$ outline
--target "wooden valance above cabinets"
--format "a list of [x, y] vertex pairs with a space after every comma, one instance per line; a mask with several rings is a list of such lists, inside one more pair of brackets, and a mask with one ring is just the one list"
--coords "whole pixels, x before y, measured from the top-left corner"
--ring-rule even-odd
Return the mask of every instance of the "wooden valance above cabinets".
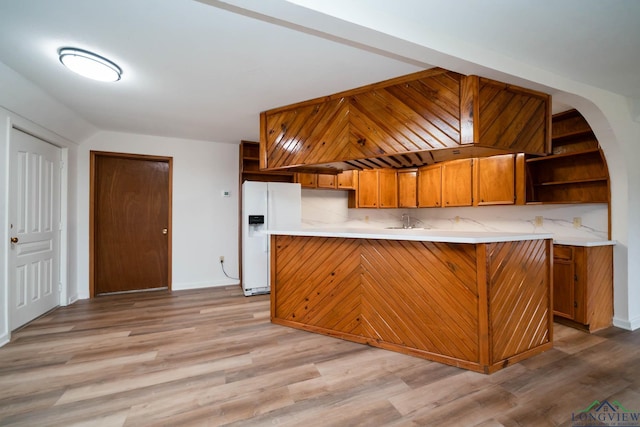
[[300, 171], [310, 167], [332, 170], [420, 167], [441, 161], [518, 152], [537, 155], [547, 154], [550, 150], [550, 95], [476, 76], [467, 76], [439, 68], [434, 68], [420, 72], [328, 96], [274, 109], [261, 113], [261, 167], [268, 170], [281, 170]]

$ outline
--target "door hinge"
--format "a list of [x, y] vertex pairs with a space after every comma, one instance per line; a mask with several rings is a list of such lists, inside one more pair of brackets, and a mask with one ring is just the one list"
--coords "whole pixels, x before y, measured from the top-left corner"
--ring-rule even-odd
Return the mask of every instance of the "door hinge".
[[58, 284], [58, 292], [61, 293], [62, 291], [62, 284], [60, 281]]
[[60, 169], [63, 170], [64, 168], [64, 161], [61, 160], [60, 163]]

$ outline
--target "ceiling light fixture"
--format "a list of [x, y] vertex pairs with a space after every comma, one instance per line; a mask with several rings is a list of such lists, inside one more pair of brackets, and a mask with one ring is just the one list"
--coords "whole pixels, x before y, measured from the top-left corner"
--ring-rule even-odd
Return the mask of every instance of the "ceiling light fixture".
[[117, 65], [111, 61], [101, 56], [85, 50], [65, 47], [58, 50], [60, 62], [72, 71], [85, 77], [100, 81], [113, 82], [120, 80], [122, 73], [122, 69]]

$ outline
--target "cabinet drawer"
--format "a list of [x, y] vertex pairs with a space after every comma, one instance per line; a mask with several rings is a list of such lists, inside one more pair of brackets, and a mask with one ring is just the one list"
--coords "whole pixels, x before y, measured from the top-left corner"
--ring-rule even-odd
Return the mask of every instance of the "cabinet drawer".
[[573, 260], [573, 248], [569, 246], [558, 245], [554, 245], [553, 249], [553, 253], [554, 259]]

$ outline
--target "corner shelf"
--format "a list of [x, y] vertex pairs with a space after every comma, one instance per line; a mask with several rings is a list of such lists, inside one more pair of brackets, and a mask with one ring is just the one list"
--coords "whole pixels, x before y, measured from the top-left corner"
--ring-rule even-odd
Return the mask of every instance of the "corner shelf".
[[575, 109], [552, 116], [552, 154], [541, 157], [531, 157], [526, 159], [527, 189], [527, 204], [578, 203], [609, 203], [610, 198], [609, 181], [609, 175], [605, 159], [595, 135], [584, 118]]
[[244, 181], [281, 182], [294, 182], [295, 173], [289, 172], [280, 172], [264, 171], [260, 169], [259, 142], [241, 141], [240, 148], [240, 165], [239, 169], [240, 175], [240, 187]]

